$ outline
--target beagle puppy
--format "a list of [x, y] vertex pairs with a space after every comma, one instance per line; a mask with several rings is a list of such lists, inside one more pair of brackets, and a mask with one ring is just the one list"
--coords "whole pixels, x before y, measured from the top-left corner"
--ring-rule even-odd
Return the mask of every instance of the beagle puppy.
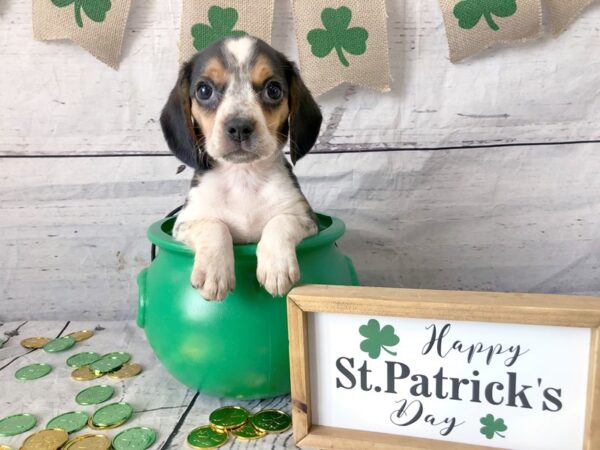
[[301, 190], [283, 151], [289, 136], [291, 160], [294, 164], [312, 148], [317, 139], [322, 121], [320, 109], [301, 79], [295, 66], [283, 55], [258, 38], [246, 37], [227, 38], [208, 47], [182, 66], [176, 83], [162, 112], [160, 120], [165, 139], [172, 152], [195, 171], [186, 202], [175, 223], [172, 236], [196, 250], [191, 282], [206, 300], [223, 300], [235, 286], [233, 243], [257, 243], [257, 280], [273, 296], [284, 296], [300, 277], [295, 248], [300, 241], [318, 231], [316, 217]]

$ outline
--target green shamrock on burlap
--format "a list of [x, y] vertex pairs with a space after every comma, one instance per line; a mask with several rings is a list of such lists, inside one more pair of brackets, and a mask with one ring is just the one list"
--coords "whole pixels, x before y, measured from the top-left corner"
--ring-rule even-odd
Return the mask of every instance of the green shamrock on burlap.
[[507, 426], [504, 424], [504, 420], [501, 418], [495, 419], [491, 413], [480, 419], [481, 424], [484, 425], [480, 430], [481, 434], [485, 435], [487, 439], [492, 439], [496, 434], [504, 439], [505, 436], [499, 433], [507, 430]]
[[75, 19], [77, 24], [80, 28], [83, 28], [83, 21], [81, 13], [82, 9], [87, 16], [87, 17], [94, 21], [99, 23], [104, 21], [106, 17], [106, 13], [111, 9], [111, 0], [51, 0], [54, 5], [61, 8], [74, 4]]
[[193, 44], [196, 50], [200, 51], [207, 47], [212, 43], [229, 36], [236, 37], [246, 36], [247, 32], [233, 29], [238, 21], [238, 11], [234, 8], [222, 8], [216, 5], [210, 7], [208, 11], [208, 20], [210, 25], [199, 23], [192, 26], [191, 33], [194, 39]]
[[375, 359], [379, 357], [382, 349], [391, 355], [395, 356], [398, 354], [391, 351], [386, 347], [392, 347], [398, 344], [401, 339], [395, 335], [394, 329], [391, 325], [387, 325], [382, 328], [377, 320], [371, 319], [367, 324], [360, 326], [359, 331], [361, 335], [368, 339], [361, 341], [360, 348], [362, 351], [367, 352], [370, 358]]
[[325, 29], [318, 28], [312, 30], [308, 33], [307, 38], [311, 46], [312, 53], [319, 58], [323, 58], [330, 54], [334, 47], [341, 63], [348, 68], [350, 64], [343, 52], [343, 50], [353, 55], [361, 55], [365, 53], [367, 48], [366, 44], [369, 34], [365, 28], [359, 27], [348, 28], [352, 19], [352, 11], [348, 8], [343, 6], [337, 9], [326, 8], [322, 11], [321, 20]]
[[463, 0], [456, 5], [453, 11], [456, 18], [459, 19], [459, 26], [464, 29], [472, 29], [477, 25], [482, 17], [484, 17], [489, 27], [494, 31], [498, 31], [499, 27], [494, 21], [493, 16], [502, 17], [509, 17], [515, 14], [517, 10], [517, 5], [516, 0]]

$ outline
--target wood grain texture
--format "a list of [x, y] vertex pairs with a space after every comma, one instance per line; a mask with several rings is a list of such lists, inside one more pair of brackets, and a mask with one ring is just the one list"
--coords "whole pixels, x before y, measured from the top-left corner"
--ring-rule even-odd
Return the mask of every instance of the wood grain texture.
[[593, 450], [600, 446], [600, 326], [592, 332], [590, 351], [590, 362], [588, 384], [588, 402], [586, 410], [586, 414], [587, 420], [585, 426], [586, 437], [585, 442], [586, 450]]
[[[156, 359], [141, 330], [134, 323], [125, 321], [113, 322], [100, 321], [86, 322], [38, 322], [30, 321], [25, 323], [13, 322], [0, 324], [0, 333], [15, 334], [4, 348], [0, 348], [0, 368], [13, 359], [15, 355], [26, 353], [25, 355], [0, 372], [0, 418], [13, 414], [27, 412], [35, 415], [39, 421], [33, 432], [44, 428], [48, 420], [62, 413], [74, 410], [92, 413], [98, 407], [78, 405], [74, 400], [77, 392], [86, 387], [102, 383], [112, 385], [116, 390], [112, 401], [126, 401], [134, 407], [134, 416], [124, 426], [101, 433], [112, 437], [129, 426], [149, 426], [158, 432], [157, 440], [151, 449], [174, 450], [186, 449], [185, 440], [188, 432], [195, 427], [208, 423], [208, 414], [218, 407], [227, 404], [241, 404], [254, 412], [267, 407], [289, 410], [289, 396], [265, 401], [246, 402], [228, 401], [197, 394], [179, 383], [171, 377]], [[74, 381], [70, 378], [71, 368], [67, 367], [65, 362], [68, 357], [82, 351], [95, 351], [101, 353], [112, 351], [126, 351], [130, 353], [133, 361], [141, 364], [145, 370], [137, 377], [120, 381], [105, 377], [89, 382]], [[61, 330], [65, 334], [82, 329], [95, 329], [95, 336], [78, 344], [66, 352], [51, 354], [38, 350], [31, 352], [20, 347], [19, 341], [25, 337], [38, 336], [54, 336]], [[290, 431], [279, 435], [271, 435], [259, 441], [244, 442], [232, 440], [224, 449], [245, 449], [250, 448], [260, 450], [287, 448], [295, 448]], [[19, 367], [38, 362], [47, 362], [55, 368], [47, 377], [32, 381], [19, 381], [14, 378], [14, 373]], [[7, 444], [16, 449], [30, 433], [25, 433], [11, 438], [0, 438], [0, 444]], [[89, 433], [90, 429], [84, 429], [73, 436]], [[18, 335], [13, 333], [19, 328]]]
[[[85, 159], [23, 160], [3, 161], [0, 167], [2, 212], [6, 220], [0, 228], [3, 234], [0, 257], [0, 288], [2, 295], [0, 302], [0, 316], [66, 319], [75, 317], [93, 319], [133, 318], [137, 307], [136, 274], [149, 262], [150, 246], [145, 233], [149, 225], [183, 202], [188, 185], [188, 172], [176, 176], [177, 162], [166, 158], [135, 160], [112, 158], [98, 161]], [[17, 178], [13, 177], [15, 173], [24, 174]]]
[[[462, 64], [454, 65], [448, 61], [446, 38], [438, 4], [434, 2], [410, 2], [388, 0], [390, 57], [393, 79], [391, 94], [382, 94], [354, 87], [341, 87], [319, 98], [326, 118], [318, 147], [318, 151], [334, 151], [397, 148], [419, 148], [592, 140], [599, 140], [600, 104], [597, 100], [600, 77], [599, 62], [589, 57], [596, 54], [600, 31], [596, 25], [600, 17], [600, 4], [593, 5], [557, 40], [548, 35], [539, 41], [486, 51]], [[176, 0], [133, 2], [126, 32], [121, 68], [116, 73], [70, 42], [36, 42], [31, 37], [31, 3], [27, 0], [3, 2], [0, 11], [0, 92], [2, 103], [0, 110], [0, 155], [166, 154], [157, 119], [177, 73], [180, 2]], [[277, 0], [275, 9], [274, 46], [295, 58], [296, 54], [289, 1]]]
[[290, 337], [290, 349], [294, 349], [290, 353], [290, 369], [291, 379], [295, 381], [291, 386], [291, 395], [294, 400], [292, 403], [293, 433], [295, 441], [300, 444], [306, 436], [312, 425], [312, 413], [310, 405], [311, 394], [310, 387], [310, 367], [309, 350], [307, 346], [308, 340], [308, 332], [307, 319], [306, 315], [291, 298], [288, 298], [287, 304], [289, 339]]
[[[594, 193], [600, 191], [600, 153], [592, 144], [566, 147], [536, 147], [505, 149], [501, 151], [469, 150], [367, 154], [309, 155], [296, 168], [306, 195], [314, 208], [339, 217], [347, 223], [347, 233], [340, 241], [341, 249], [353, 259], [363, 285], [460, 290], [600, 294], [600, 230], [597, 225], [600, 214], [600, 201]], [[119, 319], [135, 317], [137, 298], [136, 275], [149, 261], [149, 244], [144, 234], [147, 226], [183, 202], [188, 187], [189, 171], [176, 175], [177, 162], [172, 158], [69, 158], [7, 159], [0, 161], [0, 316], [7, 320], [32, 319]]]
[[[310, 394], [311, 389], [309, 349], [328, 344], [309, 341], [307, 314], [319, 313], [355, 314], [373, 316], [441, 319], [448, 320], [586, 328], [591, 330], [589, 369], [583, 450], [594, 450], [600, 446], [600, 434], [598, 430], [600, 399], [600, 297], [566, 296], [539, 294], [523, 294], [395, 289], [384, 288], [307, 285], [295, 288], [288, 294], [288, 319], [289, 325], [293, 418], [299, 422], [294, 425], [294, 435], [299, 446], [333, 449], [356, 450], [428, 449], [437, 450], [484, 449], [489, 447], [447, 442], [359, 430], [351, 430], [323, 426], [310, 420], [314, 415]], [[297, 408], [297, 403], [304, 407]]]
[[[458, 291], [421, 290], [392, 288], [330, 286], [309, 285], [295, 288], [291, 291], [288, 298], [294, 303], [298, 310], [306, 313], [319, 312], [381, 316], [420, 318], [499, 323], [504, 323], [593, 328], [600, 328], [600, 297], [585, 296]], [[293, 328], [305, 333], [305, 328]], [[306, 327], [306, 320], [301, 322]]]

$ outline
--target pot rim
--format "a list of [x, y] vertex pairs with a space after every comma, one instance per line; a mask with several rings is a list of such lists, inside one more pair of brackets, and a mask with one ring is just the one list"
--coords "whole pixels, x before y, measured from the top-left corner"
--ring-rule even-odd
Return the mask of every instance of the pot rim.
[[[315, 235], [306, 238], [297, 246], [296, 250], [301, 251], [320, 247], [324, 247], [333, 243], [345, 233], [345, 223], [339, 218], [320, 213], [316, 213], [319, 223], [319, 232]], [[150, 241], [161, 249], [169, 250], [174, 252], [192, 255], [195, 253], [193, 249], [174, 239], [171, 234], [172, 228], [176, 219], [176, 216], [165, 218], [155, 222], [148, 228], [147, 235]], [[242, 256], [255, 256], [257, 244], [236, 244], [234, 247], [234, 254]]]

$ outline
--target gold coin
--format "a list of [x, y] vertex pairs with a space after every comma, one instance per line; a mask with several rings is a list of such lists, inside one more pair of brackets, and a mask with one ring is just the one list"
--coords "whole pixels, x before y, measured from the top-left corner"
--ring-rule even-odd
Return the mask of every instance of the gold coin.
[[90, 330], [79, 330], [81, 331], [77, 331], [67, 334], [70, 336], [74, 337], [77, 342], [80, 342], [88, 339], [94, 335], [94, 332]]
[[25, 440], [20, 449], [21, 450], [56, 450], [62, 447], [68, 440], [68, 433], [62, 429], [52, 428], [50, 429], [45, 429], [31, 435]]
[[3, 444], [0, 444], [0, 450], [10, 450], [12, 449], [8, 446]]
[[292, 423], [291, 417], [286, 413], [282, 411], [273, 409], [266, 409], [257, 413], [251, 417], [250, 422], [256, 429], [270, 433], [280, 433], [285, 431], [291, 427]]
[[123, 379], [132, 377], [136, 376], [142, 372], [142, 368], [139, 364], [135, 363], [127, 363], [122, 366], [119, 370], [109, 373], [108, 376], [113, 379]]
[[257, 430], [251, 423], [247, 423], [241, 427], [231, 430], [231, 434], [239, 440], [254, 440], [259, 439], [267, 435], [266, 431]]
[[94, 424], [94, 423], [91, 416], [88, 420], [88, 427], [94, 430], [103, 430], [114, 429], [119, 427], [129, 420], [128, 418], [121, 421], [115, 424], [108, 426], [102, 426]]
[[225, 406], [213, 411], [209, 416], [209, 421], [211, 426], [218, 431], [228, 430], [240, 427], [247, 423], [250, 413], [245, 408], [238, 406]]
[[76, 369], [71, 373], [71, 377], [75, 380], [80, 381], [90, 381], [99, 378], [103, 376], [103, 374], [97, 374], [90, 370], [89, 365], [87, 365], [80, 368]]
[[111, 444], [111, 440], [107, 436], [99, 434], [87, 434], [75, 438], [70, 441], [64, 446], [62, 450], [106, 450], [110, 449]]
[[32, 338], [27, 338], [21, 341], [21, 346], [28, 349], [38, 349], [44, 347], [47, 343], [51, 341], [51, 339], [50, 338], [42, 337], [30, 337]]
[[205, 425], [191, 431], [187, 436], [186, 441], [189, 447], [195, 450], [208, 449], [215, 449], [222, 446], [229, 440], [229, 436], [228, 432], [220, 432], [216, 430], [209, 425]]

